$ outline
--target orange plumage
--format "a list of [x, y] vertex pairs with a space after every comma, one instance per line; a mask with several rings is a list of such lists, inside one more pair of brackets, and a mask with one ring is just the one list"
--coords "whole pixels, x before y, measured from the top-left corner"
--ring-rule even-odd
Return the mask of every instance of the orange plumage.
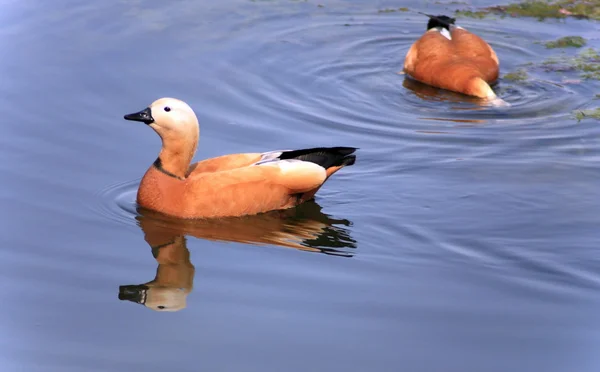
[[499, 73], [499, 62], [496, 54], [489, 44], [478, 36], [460, 27], [454, 25], [454, 19], [444, 16], [430, 16], [427, 31], [410, 48], [405, 58], [404, 65], [404, 72], [414, 79], [432, 86], [464, 94], [491, 100], [498, 100], [490, 85], [497, 81]]
[[313, 198], [317, 191], [332, 174], [343, 167], [352, 165], [355, 161], [354, 148], [348, 147], [319, 148], [225, 155], [191, 164], [199, 140], [199, 127], [196, 115], [185, 102], [171, 98], [163, 98], [156, 101], [149, 107], [137, 113], [125, 115], [125, 119], [144, 122], [156, 131], [162, 139], [162, 149], [157, 160], [147, 171], [142, 179], [138, 190], [137, 201], [140, 206], [169, 215], [184, 218], [206, 218], [251, 215], [269, 211], [290, 208]]

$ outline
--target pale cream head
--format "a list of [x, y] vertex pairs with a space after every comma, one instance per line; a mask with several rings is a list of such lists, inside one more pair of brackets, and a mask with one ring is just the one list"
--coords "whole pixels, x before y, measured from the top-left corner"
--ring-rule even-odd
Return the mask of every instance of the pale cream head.
[[179, 288], [155, 287], [147, 289], [144, 306], [153, 310], [163, 312], [172, 312], [181, 310], [186, 307], [187, 292], [183, 289]]
[[199, 130], [199, 126], [197, 118], [194, 112], [189, 105], [182, 101], [174, 98], [160, 98], [152, 103], [149, 107], [153, 122], [149, 124], [159, 135], [167, 134], [170, 132], [175, 132], [171, 134], [187, 135], [198, 134]]
[[197, 118], [194, 112], [188, 104], [178, 99], [165, 97], [157, 100], [144, 110], [123, 116], [127, 120], [143, 122], [153, 128], [163, 139], [180, 137], [195, 138], [199, 135], [199, 126]]
[[119, 291], [119, 300], [125, 300], [144, 305], [146, 307], [155, 311], [166, 312], [178, 311], [186, 308], [187, 296], [192, 289], [178, 288], [174, 287], [156, 286], [150, 283], [139, 285], [128, 285], [120, 286]]
[[199, 126], [197, 118], [194, 112], [189, 105], [182, 101], [174, 98], [162, 98], [155, 101], [148, 107], [141, 111], [123, 116], [126, 120], [137, 121], [145, 123], [155, 130], [162, 140], [163, 144], [159, 159], [160, 169], [180, 178], [184, 178], [197, 147], [199, 135]]

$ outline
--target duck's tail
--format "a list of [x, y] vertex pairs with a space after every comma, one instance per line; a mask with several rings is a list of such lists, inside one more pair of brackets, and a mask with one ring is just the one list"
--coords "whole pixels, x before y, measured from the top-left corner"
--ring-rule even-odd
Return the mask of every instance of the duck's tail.
[[[345, 166], [351, 166], [356, 162], [356, 157], [353, 153], [358, 149], [351, 147], [332, 147], [328, 148], [322, 147], [318, 148], [314, 148], [290, 151], [284, 152], [278, 157], [283, 160], [288, 159], [295, 159], [314, 163], [326, 169], [326, 180], [332, 175]], [[297, 195], [297, 205], [306, 201], [311, 200], [323, 184], [317, 187], [304, 193]]]
[[468, 89], [472, 95], [479, 97], [485, 100], [486, 104], [495, 107], [507, 107], [511, 106], [509, 103], [498, 97], [487, 82], [480, 77], [476, 77], [469, 81], [469, 85]]
[[322, 147], [318, 148], [314, 148], [298, 150], [288, 151], [283, 152], [279, 157], [280, 160], [294, 159], [311, 162], [316, 164], [328, 170], [332, 168], [337, 168], [336, 170], [344, 166], [350, 166], [354, 164], [357, 157], [353, 153], [358, 149], [351, 147], [329, 147], [331, 148]]
[[496, 96], [497, 97], [495, 97], [491, 99], [487, 99], [487, 103], [491, 106], [496, 107], [509, 107], [512, 105], [511, 104]]

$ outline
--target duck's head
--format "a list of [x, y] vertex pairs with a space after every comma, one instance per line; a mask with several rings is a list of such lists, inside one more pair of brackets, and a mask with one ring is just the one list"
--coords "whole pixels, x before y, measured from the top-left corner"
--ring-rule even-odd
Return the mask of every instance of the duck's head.
[[189, 137], [194, 134], [197, 138], [199, 129], [197, 117], [189, 105], [182, 101], [174, 98], [160, 98], [152, 103], [150, 106], [141, 111], [123, 116], [127, 120], [143, 122], [153, 128], [163, 139], [171, 137]]
[[450, 25], [454, 25], [456, 20], [457, 19], [453, 18], [444, 15], [440, 15], [436, 16], [428, 15], [429, 19], [427, 26], [427, 30], [429, 30], [433, 28], [437, 28], [439, 27], [444, 28], [450, 31]]
[[151, 287], [147, 285], [124, 285], [119, 287], [119, 294], [118, 298], [121, 300], [125, 300], [144, 305], [146, 307], [159, 312], [179, 311], [186, 307], [187, 291], [179, 288], [161, 287]]

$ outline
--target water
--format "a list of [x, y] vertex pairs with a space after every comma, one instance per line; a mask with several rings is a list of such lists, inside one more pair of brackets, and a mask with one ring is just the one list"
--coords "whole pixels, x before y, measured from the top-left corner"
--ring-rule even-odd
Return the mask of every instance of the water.
[[[402, 7], [445, 14], [461, 5], [380, 1], [306, 1], [170, 1], [42, 2], [4, 0], [0, 17], [1, 67], [0, 104], [3, 120], [0, 205], [2, 211], [0, 263], [2, 305], [0, 361], [4, 371], [399, 371], [598, 371], [600, 258], [599, 126], [596, 120], [575, 121], [572, 110], [597, 106], [598, 83], [578, 80], [577, 75], [532, 70], [526, 83], [501, 80], [496, 90], [513, 106], [508, 110], [481, 107], [473, 100], [410, 82], [398, 73], [410, 44], [424, 31], [426, 21], [415, 13], [377, 13], [381, 9]], [[227, 153], [338, 145], [359, 147], [357, 164], [336, 174], [319, 193], [315, 202], [294, 210], [241, 219], [190, 224], [161, 218], [135, 207], [135, 192], [140, 178], [158, 154], [160, 143], [155, 133], [142, 124], [123, 121], [121, 115], [141, 109], [160, 96], [180, 97], [194, 108], [202, 126], [197, 160]], [[485, 20], [462, 19], [460, 23], [489, 40], [501, 59], [501, 75], [560, 53], [536, 43], [567, 35], [584, 35], [592, 47], [600, 48], [599, 23], [581, 20], [549, 21], [497, 17]], [[472, 6], [496, 5], [482, 0]]]

